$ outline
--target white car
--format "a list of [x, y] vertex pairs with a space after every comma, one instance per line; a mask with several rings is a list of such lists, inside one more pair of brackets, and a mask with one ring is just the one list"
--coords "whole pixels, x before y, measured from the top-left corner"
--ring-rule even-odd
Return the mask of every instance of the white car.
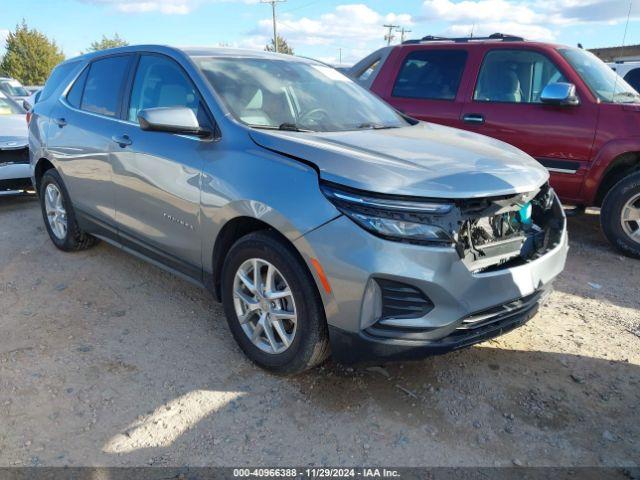
[[17, 80], [12, 78], [4, 77], [0, 77], [0, 91], [7, 96], [20, 103], [30, 95], [30, 92]]
[[640, 61], [631, 61], [627, 62], [622, 62], [608, 63], [607, 65], [611, 67], [621, 77], [630, 85], [637, 91], [640, 92]]
[[22, 191], [31, 189], [30, 169], [28, 147], [28, 128], [25, 111], [20, 105], [0, 92], [0, 193], [8, 191]]

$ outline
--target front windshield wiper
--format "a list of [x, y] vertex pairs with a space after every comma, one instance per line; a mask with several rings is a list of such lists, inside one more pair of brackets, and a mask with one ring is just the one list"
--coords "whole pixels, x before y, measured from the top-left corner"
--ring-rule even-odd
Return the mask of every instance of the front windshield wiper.
[[273, 130], [289, 131], [302, 132], [313, 132], [313, 130], [304, 129], [299, 127], [295, 124], [286, 122], [279, 125], [280, 126], [269, 125], [247, 124], [250, 128]]
[[396, 125], [387, 125], [376, 123], [369, 122], [367, 123], [362, 123], [356, 126], [356, 129], [372, 129], [376, 130], [383, 129], [400, 128]]
[[304, 132], [312, 132], [312, 130], [300, 128], [297, 124], [285, 122], [285, 123], [280, 124], [278, 127], [279, 130], [289, 131]]

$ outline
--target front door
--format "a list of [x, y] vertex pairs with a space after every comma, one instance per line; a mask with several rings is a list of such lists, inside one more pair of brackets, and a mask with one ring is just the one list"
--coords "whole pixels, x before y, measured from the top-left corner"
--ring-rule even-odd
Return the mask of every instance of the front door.
[[214, 142], [196, 137], [162, 132], [144, 131], [139, 127], [137, 115], [140, 110], [159, 107], [188, 107], [193, 109], [202, 123], [208, 122], [200, 96], [182, 68], [173, 60], [163, 55], [145, 54], [140, 56], [132, 83], [128, 107], [113, 141], [114, 177], [116, 204], [116, 217], [121, 243], [194, 278], [200, 279], [202, 270], [200, 219], [200, 196], [201, 174], [205, 160], [215, 147]]
[[465, 104], [462, 115], [464, 128], [502, 140], [521, 149], [536, 159], [551, 171], [551, 184], [565, 201], [578, 200], [584, 176], [589, 166], [597, 119], [597, 106], [590, 102], [586, 95], [582, 95], [580, 106], [556, 106], [541, 104], [540, 95], [547, 84], [555, 82], [568, 82], [567, 77], [545, 53], [532, 50], [493, 49], [485, 55], [472, 96]]

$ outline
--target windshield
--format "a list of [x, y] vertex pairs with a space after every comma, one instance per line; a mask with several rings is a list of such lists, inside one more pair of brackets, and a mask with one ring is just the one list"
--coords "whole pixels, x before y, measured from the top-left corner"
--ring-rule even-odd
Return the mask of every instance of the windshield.
[[12, 96], [29, 96], [29, 92], [17, 81], [11, 81], [7, 82], [2, 82], [2, 89], [7, 93]]
[[631, 103], [640, 102], [640, 95], [631, 86], [609, 67], [594, 55], [586, 50], [573, 49], [559, 49], [561, 55], [567, 60], [580, 76], [594, 94], [603, 102], [616, 103]]
[[409, 125], [395, 110], [333, 68], [319, 64], [299, 61], [257, 58], [195, 57], [195, 61], [213, 87], [223, 100], [236, 119], [252, 127], [288, 130], [323, 131], [343, 131], [348, 130], [399, 127]]
[[0, 115], [7, 115], [18, 114], [23, 113], [18, 105], [0, 93]]

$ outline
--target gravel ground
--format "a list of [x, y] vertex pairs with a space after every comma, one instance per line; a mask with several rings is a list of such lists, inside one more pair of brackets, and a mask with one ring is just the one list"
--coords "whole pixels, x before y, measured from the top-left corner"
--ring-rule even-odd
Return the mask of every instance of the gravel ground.
[[0, 466], [67, 465], [131, 466], [136, 465], [297, 465], [492, 466], [496, 465], [637, 466], [640, 462], [640, 261], [625, 258], [612, 251], [599, 231], [597, 213], [570, 220], [571, 249], [567, 267], [539, 315], [523, 327], [503, 337], [460, 352], [417, 362], [347, 369], [332, 363], [295, 378], [274, 377], [253, 366], [240, 352], [227, 329], [221, 306], [198, 288], [103, 243], [85, 252], [67, 255], [55, 249], [47, 237], [36, 200], [26, 197], [0, 199]]

